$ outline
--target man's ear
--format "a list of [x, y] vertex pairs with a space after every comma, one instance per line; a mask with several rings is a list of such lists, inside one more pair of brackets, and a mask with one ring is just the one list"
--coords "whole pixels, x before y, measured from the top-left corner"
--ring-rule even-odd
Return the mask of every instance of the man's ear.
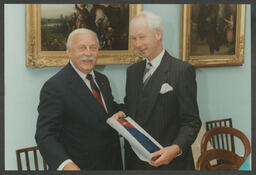
[[157, 30], [156, 28], [156, 38], [159, 40], [163, 39], [162, 38], [162, 29], [158, 28]]
[[71, 57], [71, 51], [70, 47], [67, 51], [67, 54], [70, 59]]

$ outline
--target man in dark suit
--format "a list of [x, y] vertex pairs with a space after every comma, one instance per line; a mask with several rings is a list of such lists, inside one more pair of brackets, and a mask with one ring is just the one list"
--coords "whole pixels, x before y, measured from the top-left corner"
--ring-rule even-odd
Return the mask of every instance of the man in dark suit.
[[193, 66], [189, 64], [172, 57], [168, 52], [163, 49], [162, 44], [162, 21], [160, 17], [150, 12], [141, 12], [130, 22], [130, 36], [133, 46], [137, 51], [145, 60], [130, 66], [127, 70], [126, 92], [125, 103], [127, 108], [124, 112], [131, 117], [162, 145], [164, 148], [152, 154], [152, 159], [149, 163], [141, 161], [132, 150], [129, 144], [125, 143], [125, 154], [126, 169], [130, 170], [135, 169], [160, 170], [194, 170], [194, 165], [191, 148], [191, 145], [197, 137], [201, 124], [197, 102], [197, 90], [195, 76], [195, 71]]
[[94, 70], [93, 69], [97, 60], [99, 44], [96, 34], [92, 31], [87, 29], [75, 29], [69, 36], [67, 42], [67, 51], [70, 61], [66, 66], [44, 84], [41, 90], [40, 101], [38, 108], [39, 113], [35, 138], [39, 148], [40, 152], [47, 163], [52, 170], [99, 170], [122, 169], [122, 164], [120, 148], [119, 136], [111, 127], [106, 124], [106, 119], [114, 113], [118, 111], [119, 106], [114, 102], [109, 82], [106, 76]]

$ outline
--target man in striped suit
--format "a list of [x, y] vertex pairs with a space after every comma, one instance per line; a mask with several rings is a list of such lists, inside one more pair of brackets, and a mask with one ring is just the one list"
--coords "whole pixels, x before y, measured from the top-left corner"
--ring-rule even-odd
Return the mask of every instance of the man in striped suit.
[[149, 163], [139, 160], [127, 142], [125, 144], [125, 151], [126, 169], [131, 170], [137, 169], [158, 170], [194, 170], [194, 165], [191, 148], [191, 145], [196, 138], [201, 126], [197, 102], [197, 87], [195, 77], [195, 70], [193, 66], [185, 62], [183, 62], [171, 56], [162, 46], [162, 21], [160, 17], [150, 12], [141, 12], [130, 22], [130, 36], [134, 47], [141, 56], [146, 58], [142, 61], [130, 66], [127, 70], [126, 92], [125, 103], [127, 108], [124, 112], [132, 118], [154, 138], [161, 144], [164, 148], [159, 151], [152, 153], [153, 158]]

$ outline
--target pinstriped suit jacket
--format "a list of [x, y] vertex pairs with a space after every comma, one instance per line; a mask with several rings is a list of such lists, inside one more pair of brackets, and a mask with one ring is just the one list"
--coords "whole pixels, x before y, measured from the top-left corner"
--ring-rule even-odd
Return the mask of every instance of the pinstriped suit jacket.
[[[169, 146], [173, 144], [179, 145], [183, 152], [183, 155], [177, 157], [167, 165], [161, 166], [157, 168], [152, 167], [146, 163], [139, 160], [133, 152], [128, 144], [125, 144], [126, 154], [126, 168], [129, 169], [186, 169], [194, 169], [193, 157], [192, 156], [191, 145], [196, 138], [201, 126], [197, 102], [197, 87], [195, 77], [195, 71], [193, 66], [172, 57], [166, 51], [159, 66], [153, 74], [145, 87], [144, 88], [142, 82], [146, 61], [142, 61], [131, 66], [127, 70], [126, 94], [125, 103], [127, 108], [125, 112], [137, 122], [163, 146]], [[161, 85], [167, 82], [173, 89], [173, 90], [163, 94], [160, 93]]]

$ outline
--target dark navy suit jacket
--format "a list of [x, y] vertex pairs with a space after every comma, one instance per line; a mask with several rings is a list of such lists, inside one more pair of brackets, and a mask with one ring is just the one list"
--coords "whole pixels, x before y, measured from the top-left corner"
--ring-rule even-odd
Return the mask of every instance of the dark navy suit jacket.
[[40, 101], [38, 108], [39, 113], [35, 138], [41, 154], [51, 169], [56, 170], [61, 163], [67, 159], [70, 159], [76, 163], [81, 169], [88, 170], [122, 169], [122, 164], [119, 137], [116, 131], [106, 124], [106, 118], [119, 110], [119, 106], [114, 102], [109, 82], [106, 76], [94, 70], [97, 83], [104, 98], [105, 103], [108, 110], [108, 114], [105, 114], [104, 110], [96, 100], [89, 89], [85, 84], [81, 78], [69, 63], [61, 70], [44, 84], [41, 90]]

